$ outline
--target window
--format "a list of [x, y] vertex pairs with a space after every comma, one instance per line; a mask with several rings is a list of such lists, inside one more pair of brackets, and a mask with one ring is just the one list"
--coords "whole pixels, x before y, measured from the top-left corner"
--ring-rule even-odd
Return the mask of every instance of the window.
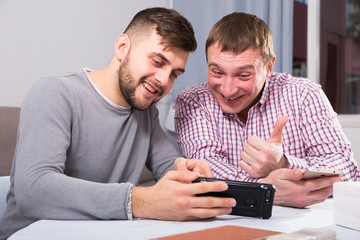
[[314, 0], [310, 1], [294, 1], [294, 26], [293, 59], [293, 75], [298, 76], [307, 77], [321, 84], [335, 111], [340, 114], [360, 114], [360, 0]]

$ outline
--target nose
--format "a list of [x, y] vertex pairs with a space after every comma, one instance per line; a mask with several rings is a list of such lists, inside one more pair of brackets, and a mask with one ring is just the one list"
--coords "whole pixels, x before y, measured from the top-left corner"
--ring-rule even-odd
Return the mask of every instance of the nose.
[[224, 80], [222, 84], [220, 89], [222, 94], [226, 97], [232, 97], [237, 91], [234, 80], [231, 76], [227, 76]]
[[170, 69], [172, 68], [167, 68], [163, 67], [165, 68], [158, 69], [156, 73], [155, 72], [154, 77], [158, 83], [159, 82], [164, 88], [167, 88], [170, 83], [170, 75], [172, 70]]

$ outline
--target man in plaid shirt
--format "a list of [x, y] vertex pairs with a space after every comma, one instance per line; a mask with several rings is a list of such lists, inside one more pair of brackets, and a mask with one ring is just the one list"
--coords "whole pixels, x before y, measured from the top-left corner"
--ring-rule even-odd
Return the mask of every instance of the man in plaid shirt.
[[[203, 159], [212, 169], [214, 178], [245, 181], [271, 183], [276, 187], [275, 204], [284, 206], [303, 207], [323, 201], [333, 193], [333, 183], [339, 181], [360, 181], [360, 174], [349, 142], [343, 132], [334, 111], [320, 86], [307, 79], [291, 77], [291, 75], [272, 72], [275, 59], [271, 31], [264, 21], [251, 14], [236, 12], [226, 16], [213, 26], [206, 43], [206, 53], [208, 65], [208, 82], [184, 90], [177, 96], [176, 103], [175, 125], [178, 143], [185, 157]], [[302, 181], [303, 170], [310, 167], [334, 169], [343, 171], [341, 177], [328, 177]]]

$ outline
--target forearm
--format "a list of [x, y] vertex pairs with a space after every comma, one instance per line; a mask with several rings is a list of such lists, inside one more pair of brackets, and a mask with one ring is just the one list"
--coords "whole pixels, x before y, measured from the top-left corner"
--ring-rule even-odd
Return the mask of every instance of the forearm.
[[127, 219], [126, 212], [126, 202], [130, 183], [124, 183], [120, 184], [116, 183], [111, 184], [107, 183], [98, 183], [86, 181], [69, 177], [63, 174], [57, 173], [46, 173], [38, 177], [34, 175], [31, 177], [16, 176], [15, 181], [15, 197], [22, 214], [27, 217], [33, 219], [62, 219], [66, 220], [93, 219]]
[[355, 162], [353, 155], [350, 150], [349, 152], [344, 151], [343, 153], [334, 153], [322, 156], [307, 156], [304, 158], [299, 158], [292, 156], [286, 155], [288, 160], [289, 164], [288, 168], [292, 169], [299, 168], [304, 169], [312, 167], [315, 168], [324, 168], [338, 170], [342, 171], [344, 173], [341, 176], [344, 181], [359, 181], [360, 179], [359, 169]]
[[340, 170], [344, 173], [341, 177], [346, 181], [349, 180], [359, 180], [359, 169], [356, 164], [354, 156], [352, 152], [350, 143], [346, 137], [337, 118], [337, 114], [333, 110], [324, 92], [319, 88], [315, 94], [308, 94], [302, 105], [303, 107], [300, 114], [299, 128], [301, 129], [302, 140], [300, 144], [303, 144], [305, 156], [301, 156], [308, 167], [328, 168]]

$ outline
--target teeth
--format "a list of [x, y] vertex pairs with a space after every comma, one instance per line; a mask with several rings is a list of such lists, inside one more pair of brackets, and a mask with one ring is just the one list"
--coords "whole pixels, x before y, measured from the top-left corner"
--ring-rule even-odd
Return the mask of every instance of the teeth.
[[224, 98], [231, 101], [237, 99], [239, 97], [226, 98], [226, 97]]
[[154, 93], [157, 91], [151, 87], [151, 86], [144, 82], [143, 85], [146, 89], [153, 93]]

